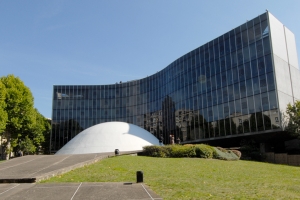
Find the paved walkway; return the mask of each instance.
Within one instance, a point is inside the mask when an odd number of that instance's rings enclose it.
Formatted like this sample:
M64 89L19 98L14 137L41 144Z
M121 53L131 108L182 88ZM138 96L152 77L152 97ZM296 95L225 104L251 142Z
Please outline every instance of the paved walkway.
M54 183L48 184L34 183L41 180L65 173L74 169L100 160L114 155L114 153L103 153L101 154L66 155L46 155L24 156L0 163L0 199L12 199L16 200L21 199L55 199L59 200L66 199L105 199L109 200L128 199L141 199L145 200L162 199L144 184L130 183ZM128 152L120 153L123 154L128 154Z
M114 155L114 153L103 153L101 154L61 155L32 155L15 158L8 161L2 162L0 164L0 183L32 183L55 176L59 174L65 173L74 169L100 160Z
M40 200L40 199L47 200L83 200L94 199L109 200L124 200L128 199L143 200L160 200L162 199L147 187L143 184L134 184L112 183L61 183L55 184L51 183L47 184L33 184L27 183L19 184L13 183L15 184L0 184L0 199L7 200L17 200L21 199Z

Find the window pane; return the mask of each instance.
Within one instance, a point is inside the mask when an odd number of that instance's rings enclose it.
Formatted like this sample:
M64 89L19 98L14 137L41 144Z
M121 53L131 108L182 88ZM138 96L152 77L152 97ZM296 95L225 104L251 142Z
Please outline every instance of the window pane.
M216 58L220 57L219 56L219 48L218 44L215 44L214 47L214 53Z
M256 115L256 119L257 127L258 131L263 131L264 129L264 121L263 123L264 120L263 119L262 112L257 112Z
M225 71L226 69L225 57L224 56L220 58L221 71Z
M269 34L269 29L267 20L266 20L262 22L261 23L262 36L263 38L268 36Z
M231 86L228 86L228 93L229 101L232 101L234 99L234 95L232 94L234 94L233 89L233 85L229 85Z
M261 101L260 94L254 96L255 106L255 111L258 112L262 111L261 106Z
M258 59L258 64L257 62L258 66L258 69L259 75L265 74L265 67L264 58L262 57Z
M247 30L246 30L242 32L242 40L243 46L247 46L248 44L248 37Z
M276 109L277 108L277 104L276 95L275 91L271 91L267 93L269 93L269 99L270 109Z
M230 57L230 54L227 54L226 57L226 69L230 69L232 66L236 65L236 52L233 52Z
M240 65L239 67L238 65L239 79L241 81L245 80L244 67L244 65Z
M249 121L250 115L245 115L247 116L243 116L243 121L244 133L246 133L250 132L250 126Z
M261 92L266 92L267 90L267 83L265 75L263 75L259 77L260 79L260 88Z
M225 73L227 74L227 85L229 85L233 84L233 81L232 72L233 71L229 70Z
M217 92L218 99L217 97L218 101L218 105L219 104L223 103L222 94L222 89L218 89Z
M236 112L235 109L234 101L230 101L232 102L229 102L229 111L230 115L232 115Z
M228 102L228 92L227 87L224 87L222 88L223 92L223 102Z
M254 103L253 96L249 96L251 97L248 97L248 106L249 110L248 108L249 112L250 113L254 113L255 111Z
M261 96L262 107L263 111L269 110L269 106L268 93L262 93Z
M247 98L245 98L241 99L242 114L244 114L242 115L248 114L248 109Z
M239 33L237 34L236 35L236 48L239 49L242 47L241 34Z
M249 61L248 63L245 63L245 73L246 79L252 78L251 77L251 69Z
M243 50L244 62L248 62L250 57L249 56L249 47L247 46L248 47L244 47Z
M271 129L271 125L270 112L269 111L265 111L264 113L263 111L264 123L265 130L270 130Z
M236 83L235 85L234 83L234 93L235 99L239 99L240 97L239 84L240 83Z
M261 37L261 29L260 24L256 24L258 25L255 25L254 30L255 28L255 36L256 40L260 39Z
M251 78L250 80L249 78L246 82L246 84L247 96L253 95L252 82Z
M246 86L245 81L241 81L243 82L240 82L240 92L241 98L246 97Z
M254 94L259 94L260 93L259 86L259 82L258 77L256 77L252 79L253 81L253 90Z
M263 39L264 54L269 54L270 52L270 46L269 37L267 37Z
M238 82L238 71L237 67L234 67L232 70L233 78L233 82L236 83Z
M253 43L255 41L254 30L253 32L253 27L252 27L248 29L248 32L249 44Z
M256 45L257 57L261 57L263 55L263 51L262 40L260 40L256 42Z
M216 76L216 80L217 88L220 88L222 86L221 83L221 74L217 74Z
M251 60L256 58L256 54L255 43L254 43L249 46L250 50L250 56Z
M230 53L230 48L229 39L228 39L226 40L225 41L225 50L226 54Z
M271 59L271 55L270 54L266 56L265 57L265 63L266 69L266 73L273 71L272 60Z
M239 65L243 63L243 51L244 50L240 49L237 51L237 55L238 63Z
M249 122L250 120L250 131L253 132L257 131L256 124L256 116L254 112L253 114L251 114L250 118Z
M236 110L235 114L237 115L241 115L241 111L242 113L241 108L241 103L240 99L236 100L235 101L235 106Z
M231 52L235 51L236 49L235 37L234 36L230 38L230 44Z
M226 74L224 71L222 74L222 85L223 87L227 85L227 81ZM230 70L229 69L229 71L230 71Z
M251 67L252 77L256 77L258 74L257 65L257 61L255 60L254 59L251 63Z
M219 48L220 56L224 55L225 53L225 49L223 41L219 43Z
M221 70L220 67L219 59L217 59L216 58L215 63L216 74L220 73Z

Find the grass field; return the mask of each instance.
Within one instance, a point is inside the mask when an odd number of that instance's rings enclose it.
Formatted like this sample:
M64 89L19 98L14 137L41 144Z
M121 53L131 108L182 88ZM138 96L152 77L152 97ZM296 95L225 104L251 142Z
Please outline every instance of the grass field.
M144 175L144 183L148 185L152 190L165 199L263 199L300 199L300 167L295 167L256 162L244 161L226 161L210 159L188 158L158 158L138 156L119 156L106 159L89 166L77 169L65 174L43 182L136 182L136 171L142 170Z

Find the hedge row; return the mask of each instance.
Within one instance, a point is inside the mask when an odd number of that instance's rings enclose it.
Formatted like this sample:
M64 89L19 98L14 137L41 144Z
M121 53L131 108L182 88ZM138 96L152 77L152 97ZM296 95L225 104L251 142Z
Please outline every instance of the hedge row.
M158 157L170 158L191 157L208 158L212 158L224 160L239 160L241 156L241 152L240 152L236 150L228 150L218 147L214 147L207 145L203 144L199 144L197 145L176 145L154 146L147 146L143 148L143 155L147 156Z

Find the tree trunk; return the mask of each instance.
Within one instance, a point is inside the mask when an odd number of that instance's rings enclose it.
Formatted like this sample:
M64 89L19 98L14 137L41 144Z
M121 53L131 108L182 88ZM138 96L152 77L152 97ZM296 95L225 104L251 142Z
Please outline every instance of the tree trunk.
M7 132L5 133L6 137L7 141L6 140L6 145L5 150L6 160L9 160L10 159L11 149L11 134Z

